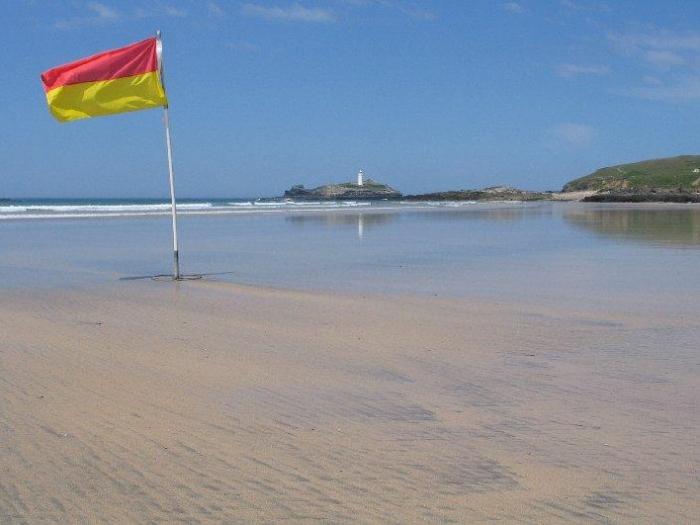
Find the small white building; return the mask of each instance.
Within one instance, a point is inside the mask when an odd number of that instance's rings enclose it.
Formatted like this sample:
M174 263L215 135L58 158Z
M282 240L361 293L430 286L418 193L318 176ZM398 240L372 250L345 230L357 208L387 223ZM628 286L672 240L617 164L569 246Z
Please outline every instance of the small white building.
M694 170L693 168L693 173L700 173L700 168L695 168Z
M363 180L363 172L364 171L360 170L357 175L357 185L359 186L363 186L364 181Z

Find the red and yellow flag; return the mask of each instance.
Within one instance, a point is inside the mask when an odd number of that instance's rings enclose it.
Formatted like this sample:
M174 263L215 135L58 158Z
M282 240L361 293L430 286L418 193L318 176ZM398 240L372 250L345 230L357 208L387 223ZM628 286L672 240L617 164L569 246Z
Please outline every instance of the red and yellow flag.
M160 75L160 41L156 38L151 38L117 49L104 52L50 69L41 75L49 108L54 117L60 121L69 121L92 117L146 109L167 105L167 99Z

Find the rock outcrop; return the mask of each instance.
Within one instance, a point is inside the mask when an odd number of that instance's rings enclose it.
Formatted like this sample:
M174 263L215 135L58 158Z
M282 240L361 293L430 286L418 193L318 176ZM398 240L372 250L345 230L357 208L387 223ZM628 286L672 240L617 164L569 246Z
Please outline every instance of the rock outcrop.
M367 178L362 186L354 183L347 183L323 185L309 190L302 185L297 185L284 192L284 198L288 198L296 200L371 200L394 199L401 198L402 194L398 191L385 184L379 183Z
M477 190L472 189L440 192L405 196L403 200L416 201L524 201L547 200L551 199L551 193L543 192L534 192L506 186L495 186Z
M658 202L681 203L700 203L700 193L694 193L681 190L675 191L661 191L657 190L653 191L633 191L617 190L615 191L600 191L583 199L584 202Z

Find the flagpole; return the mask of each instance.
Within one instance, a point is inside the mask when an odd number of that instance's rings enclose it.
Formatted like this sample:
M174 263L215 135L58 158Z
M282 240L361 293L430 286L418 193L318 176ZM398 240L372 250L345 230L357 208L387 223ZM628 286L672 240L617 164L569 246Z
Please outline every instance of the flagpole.
M175 196L174 177L172 158L172 148L168 106L164 105L164 118L166 139L168 158L169 182L170 188L172 219L173 241L174 272L173 276L175 280L180 280L178 240L177 227L177 209Z
M173 240L173 253L174 271L173 276L174 280L180 280L179 253L178 245L177 222L177 208L175 195L174 174L172 156L172 150L171 133L168 107L167 103L163 106L164 112L164 122L167 152L167 157L169 176L169 182L171 202ZM161 82L164 85L162 60L161 58L160 69ZM159 29L156 33L159 46L161 46L161 33Z

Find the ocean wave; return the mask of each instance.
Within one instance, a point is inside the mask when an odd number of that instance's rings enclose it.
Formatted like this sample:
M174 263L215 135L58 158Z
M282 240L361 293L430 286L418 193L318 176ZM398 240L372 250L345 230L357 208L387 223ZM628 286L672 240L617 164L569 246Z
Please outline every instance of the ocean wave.
M474 205L480 203L477 201L470 200L466 201L399 201L399 204L404 205L409 205L425 207L461 207Z
M126 212L139 212L170 211L171 204L93 204L77 205L47 204L43 205L39 204L28 204L26 205L6 205L0 206L0 213L21 213L46 212L59 214L64 213L92 213L101 212L105 213ZM178 210L204 210L212 208L214 204L207 202L201 203L183 203L177 205Z
M248 202L228 202L227 205L239 207L279 208L328 208L353 207L370 206L371 202L345 201L264 201L250 201Z
M25 219L58 219L157 216L170 214L171 208L170 203L123 203L119 204L105 203L88 203L84 204L68 203L35 203L21 202L0 205L0 220ZM210 215L268 213L286 213L295 211L320 212L327 210L349 209L372 206L372 202L362 201L217 201L204 202L189 202L177 204L178 212L184 215Z

